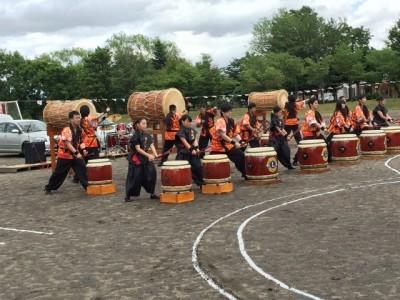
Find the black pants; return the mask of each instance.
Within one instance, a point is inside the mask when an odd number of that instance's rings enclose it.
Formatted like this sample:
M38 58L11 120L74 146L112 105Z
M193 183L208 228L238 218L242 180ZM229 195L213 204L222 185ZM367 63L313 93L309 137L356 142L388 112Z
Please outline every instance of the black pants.
M301 134L299 130L299 125L285 125L284 128L288 135L293 132L294 138L297 144L299 144L301 140Z
M150 195L154 194L157 176L156 169L152 162L148 162L140 165L134 165L133 163L129 163L127 176L126 181L126 197L131 197L129 196L137 197L140 195L141 187L143 187Z
M205 150L206 150L208 146L210 141L211 141L211 136L207 135L205 136L200 136L199 139L199 148L201 152L200 154L200 158L203 158L205 155Z
M287 168L292 168L292 166L290 160L290 148L286 139L286 137L280 136L276 137L274 137L270 138L269 145L274 148L277 153L277 157L281 164Z
M226 153L216 152L211 152L211 154L226 154L231 161L235 164L235 166L240 173L241 173L244 178L246 177L245 168L245 157L244 153L240 149L234 148L231 149L231 150L224 152Z
M190 164L191 165L192 179L198 186L200 186L204 184L203 177L201 161L199 157L198 156L194 156L190 154L185 151L179 151L176 157L176 160L187 160Z
M85 163L83 159L79 159L75 158L70 160L71 159L63 159L59 158L57 161L56 167L54 171L49 180L49 183L45 186L45 190L49 191L56 190L62 185L66 178L71 168L72 168L75 173L76 177L79 181L85 190L88 185L88 181Z
M176 141L174 140L165 140L164 143L162 153L163 155L161 160L160 165L164 162L168 160L169 153L165 153L167 152L173 148L175 145L176 147Z

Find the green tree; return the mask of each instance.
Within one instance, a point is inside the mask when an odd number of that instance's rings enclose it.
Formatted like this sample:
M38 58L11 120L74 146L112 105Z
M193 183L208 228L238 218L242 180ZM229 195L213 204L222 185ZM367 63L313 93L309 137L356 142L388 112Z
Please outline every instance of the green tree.
M395 24L389 31L388 39L387 43L390 48L395 51L399 53L400 53L400 18Z
M379 80L380 81L384 79L389 80L395 80L399 78L400 72L400 57L398 53L393 50L389 48L387 48L380 50L373 50L366 56L366 60L369 68L375 72L378 76Z
M111 78L111 58L109 49L97 47L94 52L89 54L88 57L83 60L82 96L90 98L110 98Z

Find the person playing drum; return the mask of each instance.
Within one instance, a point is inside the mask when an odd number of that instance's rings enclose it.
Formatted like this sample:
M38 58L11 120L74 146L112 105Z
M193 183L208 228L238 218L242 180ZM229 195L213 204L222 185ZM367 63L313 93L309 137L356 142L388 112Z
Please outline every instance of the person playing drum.
M321 115L318 111L318 105L319 107L318 99L314 96L312 96L308 103L310 110L305 114L301 129L302 136L304 140L317 139L322 139L326 142L328 149L328 161L332 160L331 159L331 154L329 144L332 137L331 135L325 136L326 125Z
M373 122L374 126L378 129L382 127L388 127L393 120L391 116L388 114L388 110L385 105L385 100L382 96L381 97L377 98L378 105L374 108L373 113Z
M173 104L169 106L169 112L165 118L165 122L166 128L164 136L164 142L163 151L162 149L163 154L162 159L158 166L162 166L163 162L168 160L169 152L176 144L176 133L179 131L180 127L179 121L181 117L181 114L176 111L177 110L176 105Z
M353 111L352 116L352 117L354 132L358 135L364 130L370 129L372 128L371 119L371 115L366 104L367 101L366 96L362 95L358 98L358 104Z
M204 184L202 172L202 168L201 161L199 156L200 152L196 138L196 132L191 126L192 118L188 115L184 115L180 120L181 127L180 128L176 135L177 144L178 152L175 160L186 160L191 164L192 177L193 181L200 187Z
M55 169L50 178L48 183L45 187L45 192L48 194L58 189L64 182L71 168L72 168L75 173L78 180L86 191L88 184L85 161L83 159L83 155L86 155L85 144L82 142L86 136L80 127L81 117L79 112L75 111L71 111L68 115L70 125L62 130L58 143L57 163Z
M283 111L279 106L275 106L271 114L270 132L270 136L269 145L274 148L277 153L277 157L281 164L290 170L294 168L290 161L290 149L287 140L287 133L284 127L282 118L283 116Z
M261 130L261 125L257 118L256 111L256 103L249 103L248 110L244 115L240 122L240 134L242 141L248 143L252 148L256 147L260 147L259 134Z
M214 119L216 115L217 111L217 107L211 107L213 108L206 109L206 105L202 105L200 108L200 112L195 121L197 127L201 128L199 140L199 147L202 152L200 153L200 157L203 157L205 153L205 151L204 151L208 146L211 139L210 129L215 126L214 122Z
M237 126L232 118L232 107L228 103L224 103L221 107L221 116L216 122L215 126L211 130L212 137L211 146L211 154L226 154L228 157L235 165L242 175L242 177L246 179L245 168L245 159L244 152L240 150L243 145L243 143L240 138L240 133Z
M342 134L350 132L351 128L351 119L346 108L346 103L343 99L339 99L336 104L335 110L330 120L330 123L328 129L329 134L332 135Z
M156 169L153 162L158 155L153 143L153 138L148 134L145 131L147 127L147 122L145 118L139 118L134 124L135 133L131 138L129 142L130 152L128 156L129 165L128 166L128 172L126 180L126 193L125 202L130 202L134 200L130 197L139 197L142 186L149 194L151 199L159 199L159 196L155 194L155 188L157 176Z

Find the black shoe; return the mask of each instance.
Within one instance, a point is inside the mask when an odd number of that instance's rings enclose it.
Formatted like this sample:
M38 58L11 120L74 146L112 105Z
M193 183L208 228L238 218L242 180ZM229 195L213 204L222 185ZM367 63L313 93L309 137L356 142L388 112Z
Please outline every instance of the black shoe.
M287 167L289 171L290 170L296 169L292 166L289 166Z
M130 197L125 197L124 201L125 199L125 202L132 202L135 200L130 198Z
M155 194L151 194L153 195L150 195L150 199L158 200L161 198L157 195Z
M52 192L52 191L45 188L44 191L46 195L50 195Z
M293 165L292 163L293 166L298 166L298 162L297 161L293 161Z
M75 178L73 178L72 182L76 184L78 184L79 183L79 179Z

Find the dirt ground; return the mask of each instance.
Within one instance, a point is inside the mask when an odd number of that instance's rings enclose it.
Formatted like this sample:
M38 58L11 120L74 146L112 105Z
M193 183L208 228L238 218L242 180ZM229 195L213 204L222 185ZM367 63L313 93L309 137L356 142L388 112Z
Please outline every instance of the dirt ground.
M379 160L362 160L360 164L347 167L332 165L327 173L304 175L297 170L291 171L280 169L282 183L265 186L254 186L242 181L238 173L233 170L234 192L220 196L203 196L197 188L195 202L179 205L165 205L149 199L145 192L137 202L123 203L127 161L123 158L113 161L114 179L118 189L117 193L110 196L90 197L68 179L57 193L46 196L42 190L50 175L50 169L21 172L14 174L0 174L0 270L0 299L224 299L194 270L192 262L192 246L202 230L218 219L236 210L253 205L221 220L205 232L196 249L200 268L222 289L237 299L400 299L400 265L399 236L400 228L399 175L385 166L387 158ZM309 294L316 298L305 297L281 287L254 270L242 256L238 242L238 230L243 229L243 242L246 252L258 269L292 287ZM22 158L1 156L0 164L19 162ZM53 233L52 235L4 230L8 228ZM400 157L392 160L390 166L400 170ZM244 229L240 224L263 210L267 210L248 222Z

